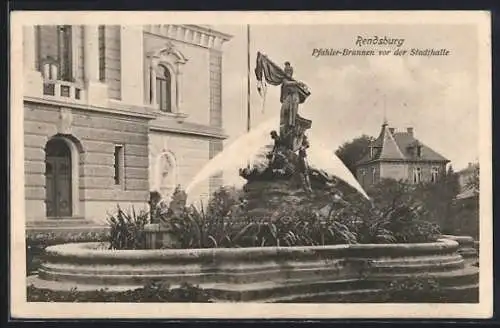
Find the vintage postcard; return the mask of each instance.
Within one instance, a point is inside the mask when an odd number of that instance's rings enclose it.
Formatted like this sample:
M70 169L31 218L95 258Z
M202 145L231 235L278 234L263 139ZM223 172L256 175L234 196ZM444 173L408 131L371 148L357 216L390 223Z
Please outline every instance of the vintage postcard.
M145 318L254 318L491 318L493 301L491 97L491 25L489 12L359 12L13 12L11 16L11 212L10 285L11 315L15 318Z

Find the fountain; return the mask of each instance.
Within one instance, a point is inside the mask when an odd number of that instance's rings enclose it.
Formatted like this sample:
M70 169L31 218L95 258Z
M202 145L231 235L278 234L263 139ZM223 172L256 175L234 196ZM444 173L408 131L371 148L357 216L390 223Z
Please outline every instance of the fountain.
M337 159L336 166L342 168L341 177L330 174L319 166L315 167L309 164L308 157L312 144L306 132L312 128L312 121L299 115L299 105L304 103L311 94L307 86L302 82L293 79L293 68L289 62L285 63L284 70L280 68L267 57L259 52L257 56L256 77L261 86L267 83L281 86L281 109L279 125L279 129L267 131L273 143L265 146L257 156L257 160L249 163L240 169L239 173L247 182L244 186L247 202L248 216L256 220L273 218L281 209L293 205L306 205L314 203L321 207L326 205L339 196L339 178L360 192L364 197L369 198L354 177L334 154L321 154L331 160ZM317 151L313 154L322 153Z
M148 249L126 250L109 250L96 243L65 244L48 247L44 262L37 276L28 277L28 281L38 287L61 290L77 287L81 290L95 290L105 287L111 290L128 290L142 287L148 283L159 280L175 286L188 282L210 291L216 299L223 301L281 302L364 302L368 299L374 300L385 292L393 280L411 277L439 280L452 298L460 300L464 292L477 295L478 269L467 265L459 251L461 243L464 255L471 253L468 240L446 236L434 242L406 244L362 244L228 248L218 247L199 249L163 249L157 239L168 236L168 224L151 224L145 233L149 235ZM271 220L283 209L291 206L304 207L313 204L319 208L343 197L339 187L344 183L356 190L364 197L369 197L337 157L321 147L319 141L309 137L306 132L312 128L312 122L298 114L299 107L311 94L306 85L293 79L293 69L288 62L283 70L259 52L257 59L256 77L261 84L281 85L281 112L278 129L274 129L277 120L267 122L243 136L203 168L190 184L173 199L181 201L169 209L175 212L184 208L187 195L195 185L219 170L240 165L239 175L246 181L243 187L247 204L245 216L254 221ZM261 143L265 134L271 139L270 143ZM240 154L229 159L227 153ZM167 243L176 242L169 236Z
M223 169L236 169L239 164L239 174L246 182L243 187L248 203L248 215L256 220L271 218L279 208L291 204L302 204L316 202L320 199L326 204L339 194L337 187L340 179L367 199L368 196L352 174L332 151L328 151L321 147L320 141L309 137L306 133L312 126L312 121L300 116L298 112L299 107L311 94L306 85L294 79L292 66L287 62L283 70L262 54L258 53L255 74L262 88L266 82L273 85L281 85L281 111L279 119L272 119L258 126L239 138L226 149L210 161L193 179L186 189L188 194L196 184Z

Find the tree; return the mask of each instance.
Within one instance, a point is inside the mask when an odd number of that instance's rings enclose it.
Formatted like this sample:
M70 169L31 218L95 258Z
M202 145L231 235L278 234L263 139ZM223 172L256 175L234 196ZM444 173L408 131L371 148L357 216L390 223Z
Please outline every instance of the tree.
M423 201L429 212L432 221L439 224L442 228L443 232L453 234L456 227L455 217L453 209L453 203L455 198L459 191L458 175L454 171L451 165L450 165L446 173L435 183L428 182L420 184L415 191L417 197Z
M356 138L349 142L345 143L338 148L335 153L352 173L355 174L356 163L359 161L368 153L369 149L370 143L374 141L373 137L367 135L363 135Z
M450 166L449 164L448 169L446 175L446 176L450 176L454 174L455 174L454 170L451 164Z
M479 182L480 178L479 171L479 164L475 164L477 165L474 165L472 174L471 176L466 183L466 188L476 190L474 191L479 191Z
M450 165L447 172L444 176L443 182L445 185L447 191L454 197L458 194L460 190L460 186L458 178L458 174L454 171L452 166Z

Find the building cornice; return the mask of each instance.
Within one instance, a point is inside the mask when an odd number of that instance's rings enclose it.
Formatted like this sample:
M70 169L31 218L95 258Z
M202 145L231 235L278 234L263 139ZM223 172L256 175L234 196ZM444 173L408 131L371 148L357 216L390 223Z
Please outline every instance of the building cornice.
M122 104L118 101L114 102L110 101L110 107L107 108L82 104L70 103L54 100L45 99L36 97L30 97L24 96L24 103L41 104L61 108L69 108L92 112L146 120L150 121L150 130L153 131L173 133L198 136L208 138L222 140L229 138L222 128L188 122L179 122L178 118L174 117L170 119L162 119L165 116L156 112L149 112L150 109L146 107L130 106ZM119 108L123 106L127 109ZM159 119L158 121L154 119Z
M203 137L213 139L223 140L228 138L228 135L225 134L223 129L215 127L199 124L187 122L180 123L164 121L160 123L154 121L150 123L150 130L152 131L172 133L182 134Z
M144 32L147 33L198 46L211 49L221 50L223 44L231 39L232 36L209 28L197 25L144 25L143 28Z
M197 31L211 35L223 39L224 41L228 41L232 39L233 36L210 28L211 27L207 27L199 25L182 25L189 28L193 30L197 30Z
M118 101L114 102L109 100L109 107L91 106L93 105L74 103L42 98L25 96L24 98L24 102L29 103L42 104L57 107L61 107L70 108L99 113L136 118L150 120L157 118L158 114L154 113L148 107L144 106L144 107L122 104Z

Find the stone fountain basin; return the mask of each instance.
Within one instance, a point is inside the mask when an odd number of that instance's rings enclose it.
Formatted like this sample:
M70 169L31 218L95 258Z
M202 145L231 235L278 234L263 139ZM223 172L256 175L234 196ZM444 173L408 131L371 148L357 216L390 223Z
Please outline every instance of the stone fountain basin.
M473 237L467 236L442 235L443 238L453 240L459 243L459 249L458 251L467 262L474 263L478 260L479 242L475 241Z
M52 246L46 249L46 256L37 276L28 277L28 283L36 287L57 290L66 290L75 287L79 290L94 290L98 289L123 290L139 288L153 281L163 281L173 287L187 282L212 291L222 301L260 301L265 302L306 301L320 297L353 296L364 298L362 295L383 292L384 284L394 280L412 277L429 277L438 280L444 288L456 293L476 291L478 282L478 268L467 265L460 253L458 241L443 238L433 243L409 244L360 244L310 247L279 247L198 249L110 250L102 243L77 243Z

